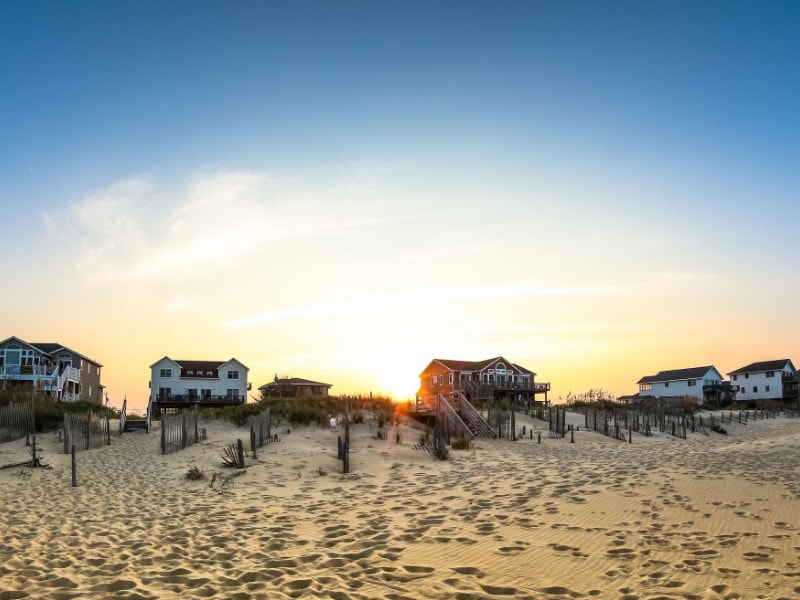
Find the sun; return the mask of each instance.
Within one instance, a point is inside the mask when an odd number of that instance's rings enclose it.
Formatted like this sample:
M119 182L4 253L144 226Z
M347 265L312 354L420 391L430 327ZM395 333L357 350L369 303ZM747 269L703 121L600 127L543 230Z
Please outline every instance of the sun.
M425 365L420 363L416 356L412 356L400 349L383 349L386 351L376 355L379 361L375 369L375 376L378 389L389 396L396 402L400 402L414 398L419 386L419 374Z

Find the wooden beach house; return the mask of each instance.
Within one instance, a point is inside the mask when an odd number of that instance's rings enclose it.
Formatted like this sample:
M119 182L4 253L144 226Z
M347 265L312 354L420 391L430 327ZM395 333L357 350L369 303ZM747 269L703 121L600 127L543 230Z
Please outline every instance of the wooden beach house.
M56 400L68 402L81 401L103 404L105 393L101 380L102 364L60 343L48 342L29 342L13 336L0 342L0 386L4 389L15 389L36 391L51 397Z
M315 396L328 396L332 384L313 381L301 378L291 377L279 378L276 374L273 381L263 385L258 388L262 397L292 397Z

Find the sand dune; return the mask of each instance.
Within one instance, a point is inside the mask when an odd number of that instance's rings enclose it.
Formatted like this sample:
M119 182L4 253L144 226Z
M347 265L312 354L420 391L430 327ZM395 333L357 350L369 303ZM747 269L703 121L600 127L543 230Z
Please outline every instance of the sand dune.
M581 430L568 439L478 440L471 451L453 451L447 463L413 448L419 433L405 424L403 441L373 439L375 429L363 424L352 429L351 475L343 475L336 454L336 431L303 426L259 451L257 460L248 457L246 471L225 485L209 485L213 472L233 473L220 466L223 448L248 433L223 422L206 423L207 440L167 457L160 455L158 424L150 434L135 432L113 437L111 446L78 453L78 487L71 487L70 456L60 454L55 434L44 434L37 439L50 469L0 471L0 558L0 598L393 598L522 599L622 598L637 599L793 598L800 594L800 420L780 419L728 425L729 436L692 434L688 440L634 435L632 445ZM21 460L28 454L23 441L0 445L0 464ZM192 466L204 469L205 479L191 482L184 476ZM542 428L545 424L522 417L517 424Z

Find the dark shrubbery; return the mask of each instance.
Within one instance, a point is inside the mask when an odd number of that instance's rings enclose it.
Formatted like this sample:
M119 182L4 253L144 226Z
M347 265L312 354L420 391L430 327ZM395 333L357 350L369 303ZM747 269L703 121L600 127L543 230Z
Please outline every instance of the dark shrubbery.
M263 398L256 403L221 408L203 409L202 413L205 419L221 419L226 420L238 426L244 426L250 416L261 413L269 406L272 422L277 423L283 421L295 425L327 425L332 416L343 417L348 405L352 424L364 422L364 411L368 410L383 415L388 422L394 414L394 404L390 398L379 397L374 398L355 396L304 396L302 397L281 397Z

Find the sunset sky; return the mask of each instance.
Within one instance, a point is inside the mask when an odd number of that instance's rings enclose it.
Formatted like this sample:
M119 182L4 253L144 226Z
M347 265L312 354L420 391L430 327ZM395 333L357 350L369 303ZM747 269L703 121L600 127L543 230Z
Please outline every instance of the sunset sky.
M151 364L159 359L240 360L249 367L254 390L278 374L332 383L332 393L389 393L398 398L413 397L426 363L435 358L478 360L501 355L534 371L552 386L551 400L599 387L618 395L637 392L636 380L656 371L712 364L724 374L757 360L800 357L800 217L800 2L407 1L47 2L9 0L0 4L0 240L2 255L1 336L62 343L100 362L111 405L146 405Z

